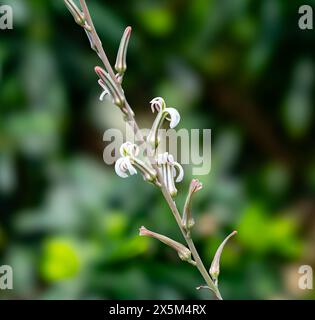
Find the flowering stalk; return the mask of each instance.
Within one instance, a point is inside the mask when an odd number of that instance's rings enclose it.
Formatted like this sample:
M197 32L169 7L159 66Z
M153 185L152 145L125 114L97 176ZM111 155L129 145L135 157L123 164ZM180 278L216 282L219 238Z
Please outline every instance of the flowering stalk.
M173 198L177 195L176 183L182 181L184 173L181 165L174 160L173 156L168 153L156 154L159 139L158 132L165 120L170 121L170 128L176 127L180 120L180 115L176 109L167 107L164 99L159 97L152 100L151 105L152 112L157 111L157 116L147 139L144 138L135 120L134 113L127 100L121 85L123 76L126 70L126 56L131 30L130 26L126 28L119 46L115 67L117 74L115 74L104 50L100 39L95 28L85 0L80 0L81 9L77 7L72 0L64 0L67 7L79 25L84 28L92 47L103 63L104 69L96 66L95 70L99 78L98 82L101 86L103 91L100 97L101 101L107 94L111 97L114 104L119 107L123 114L125 120L132 128L136 137L149 150L147 158L143 160L139 158L139 147L129 142L124 143L120 150L121 157L116 161L115 170L120 177L125 178L129 175L133 175L140 171L145 180L159 187L171 211L188 247L165 236L151 231L143 227L140 228L140 235L154 237L176 250L181 259L190 263L198 269L206 284L199 287L212 290L217 299L222 299L217 282L219 262L223 247L227 240L220 246L208 273L195 247L190 231L194 223L191 213L192 194L201 189L199 181L194 179L191 184L182 217Z

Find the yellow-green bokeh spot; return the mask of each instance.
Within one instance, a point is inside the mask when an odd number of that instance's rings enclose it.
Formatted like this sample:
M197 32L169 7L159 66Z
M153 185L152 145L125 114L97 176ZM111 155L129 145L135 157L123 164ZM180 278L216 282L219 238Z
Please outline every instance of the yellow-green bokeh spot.
M105 214L103 221L103 229L108 237L112 239L113 238L119 238L123 236L125 234L128 223L128 221L127 214L118 211L116 212L110 212Z
M252 204L246 208L241 218L238 230L238 236L239 242L243 244L243 246L250 250L260 254L264 254L272 252L276 252L279 254L288 258L297 258L301 254L302 248L301 241L298 235L298 222L293 216L287 215L279 215L271 214L259 204Z
M168 8L160 7L155 7L154 6L150 7L140 8L138 15L139 20L146 30L147 31L156 36L164 36L168 34L173 30L174 26L174 17L172 13Z
M41 275L45 280L50 281L57 281L71 278L77 275L79 271L80 267L80 262L78 250L72 241L65 239L58 238L54 238L46 241L44 245L42 258L40 265L40 271Z
M131 259L135 257L148 251L149 247L149 241L150 240L145 237L141 237L137 236L135 237L126 239L125 241L120 242L120 243L115 249L112 253L111 257L109 259L112 261L124 260Z

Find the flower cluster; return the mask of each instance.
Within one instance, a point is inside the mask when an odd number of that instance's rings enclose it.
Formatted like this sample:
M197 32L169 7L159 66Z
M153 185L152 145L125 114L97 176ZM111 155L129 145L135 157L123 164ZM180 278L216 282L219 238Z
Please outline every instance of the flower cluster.
M145 162L139 159L139 146L135 145L130 142L126 142L121 146L120 151L121 157L116 161L115 170L120 177L125 178L129 175L133 175L137 173L136 167L140 170L145 180L151 182L155 182L159 186L159 181L156 181L157 175L156 171L152 168L151 164ZM167 152L161 154L157 154L154 160L165 185L172 197L177 196L177 190L175 186L175 182L177 183L183 181L184 171L181 165L175 161L173 156ZM178 111L174 108L168 108L163 98L157 97L150 102L152 112L157 111L157 115L147 139L147 142L150 143L152 148L156 149L159 143L159 130L165 119L170 121L170 127L173 128L178 125L180 118ZM97 73L102 76L104 71L96 69Z

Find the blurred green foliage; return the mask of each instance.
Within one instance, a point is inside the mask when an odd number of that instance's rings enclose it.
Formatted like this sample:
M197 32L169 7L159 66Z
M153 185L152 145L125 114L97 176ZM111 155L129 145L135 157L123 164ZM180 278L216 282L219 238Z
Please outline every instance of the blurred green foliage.
M218 245L231 230L238 229L238 235L227 245L223 254L220 281L223 296L228 299L314 298L314 292L307 294L297 288L298 266L305 263L315 266L314 243L315 236L314 93L314 32L298 30L298 6L308 3L315 5L315 1L250 0L172 0L104 1L90 0L89 5L104 46L112 63L125 25L133 26L125 85L125 91L142 126L149 127L153 119L148 103L154 96L163 96L169 105L177 108L182 114L181 128L212 128L212 168L209 176L200 176L205 188L195 198L194 212L197 222L193 234L207 267ZM14 291L0 293L2 298L71 299L85 298L156 299L210 298L208 292L193 289L202 284L200 276L190 265L182 263L174 252L154 240L138 237L138 228L142 225L182 241L174 220L157 189L143 183L139 176L123 180L114 175L113 168L103 164L102 154L105 144L102 140L104 130L124 126L119 113L112 105L98 102L100 91L92 68L100 62L91 50L83 32L74 22L61 1L7 0L14 10L14 29L0 34L0 264L11 264L14 270ZM185 182L179 186L178 204L183 205L191 176L191 166L186 166Z

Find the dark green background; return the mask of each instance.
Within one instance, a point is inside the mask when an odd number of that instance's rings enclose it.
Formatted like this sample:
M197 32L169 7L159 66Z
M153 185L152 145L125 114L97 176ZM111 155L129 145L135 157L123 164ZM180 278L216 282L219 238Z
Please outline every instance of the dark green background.
M148 103L154 96L163 96L169 106L174 106L181 112L182 120L178 128L212 128L212 168L209 175L199 177L205 188L195 197L194 212L197 222L193 236L207 267L210 263L215 249L228 233L235 229L240 232L227 246L222 257L220 284L223 297L229 299L263 299L314 298L314 292L298 290L298 267L304 264L315 265L315 229L314 74L314 31L301 31L298 27L298 6L309 3L315 7L315 1L271 0L258 1L240 0L99 1L91 0L89 4L97 28L112 64L125 26L133 26L124 89L141 125L148 128L153 119ZM114 169L103 163L103 132L109 128L120 127L124 124L115 107L98 102L100 91L93 68L100 62L90 48L84 33L75 23L61 1L23 0L6 0L14 9L14 30L0 32L0 264L10 264L14 270L14 291L0 291L0 298L77 299L81 298L158 299L209 298L209 292L194 289L203 282L198 272L188 264L182 263L171 249L153 240L138 236L138 228L142 225L181 241L181 237L175 222L157 189L145 184L139 175L123 180L114 174ZM182 206L191 175L190 168L179 188L178 204Z

